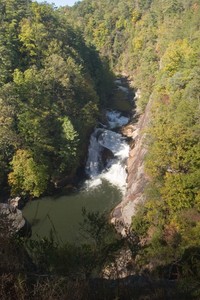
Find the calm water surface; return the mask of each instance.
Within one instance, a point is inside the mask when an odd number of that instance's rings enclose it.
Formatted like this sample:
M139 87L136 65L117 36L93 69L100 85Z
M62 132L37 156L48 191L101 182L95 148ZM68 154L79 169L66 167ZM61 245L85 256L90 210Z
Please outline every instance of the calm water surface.
M48 236L52 229L56 236L59 241L79 242L81 238L80 229L80 224L82 221L82 208L85 207L87 211L91 211L108 212L120 202L122 196L120 191L116 187L112 186L105 180L102 184L94 189L90 189L89 191L83 190L67 195L51 197L44 197L40 199L29 202L22 211L25 217L32 225L32 238L37 238L37 235L42 236Z

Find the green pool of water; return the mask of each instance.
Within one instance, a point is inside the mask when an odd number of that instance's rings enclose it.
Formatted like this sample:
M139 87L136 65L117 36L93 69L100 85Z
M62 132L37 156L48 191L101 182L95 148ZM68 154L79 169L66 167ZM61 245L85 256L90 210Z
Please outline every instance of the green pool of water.
M89 191L83 190L70 194L66 195L50 197L45 197L29 202L22 211L25 217L32 225L32 238L48 236L51 230L53 231L55 236L58 241L79 243L81 239L80 224L83 220L82 215L82 208L84 207L88 211L108 212L120 202L122 196L120 191L116 187L112 186L105 180L101 185Z

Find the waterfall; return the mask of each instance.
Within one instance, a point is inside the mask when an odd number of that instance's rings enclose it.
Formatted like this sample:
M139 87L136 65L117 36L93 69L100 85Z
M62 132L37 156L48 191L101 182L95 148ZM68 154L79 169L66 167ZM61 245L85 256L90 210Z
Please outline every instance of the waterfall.
M100 185L105 180L116 186L123 192L125 192L126 186L126 159L128 158L129 150L129 146L125 138L120 134L113 130L127 124L130 118L122 116L120 112L114 111L107 111L106 114L108 125L103 128L96 128L92 134L90 139L90 143L88 153L88 157L86 165L86 173L90 179L86 181L86 186L88 189L96 187ZM105 149L109 151L112 155L112 157L104 158L105 161L103 161L103 153Z
M30 222L34 224L32 227L33 231L33 235L36 240L38 236L48 236L53 224L58 234L64 241L76 243L81 240L79 235L80 226L80 222L83 222L82 207L84 207L90 212L95 210L101 213L110 211L114 206L118 204L122 197L120 191L125 193L126 189L126 162L129 152L129 147L125 137L119 133L119 128L128 123L129 119L117 111L107 111L106 114L107 121L105 121L106 125L99 123L98 129L96 127L91 135L87 161L85 171L89 179L85 181L80 192L72 193L58 197L55 202L55 197L46 197L33 201L29 201L23 211L23 213ZM122 81L118 80L115 84L122 85ZM37 214L37 223L35 220Z
M122 116L120 112L114 111L107 111L106 114L107 119L109 124L109 128L112 129L116 128L117 127L122 127L122 126L127 124L129 122L129 118L127 117Z
M98 128L94 130L94 131L91 135L90 139L90 143L88 151L88 157L86 165L86 174L93 178L100 174L100 167L102 164L101 159L101 155L103 148L99 143L98 140L98 133L101 133L103 130L99 128Z

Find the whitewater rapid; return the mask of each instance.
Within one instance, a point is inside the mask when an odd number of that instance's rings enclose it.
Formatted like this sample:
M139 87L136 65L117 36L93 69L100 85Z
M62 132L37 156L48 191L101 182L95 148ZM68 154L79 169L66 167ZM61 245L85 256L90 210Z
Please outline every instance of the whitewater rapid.
M126 179L127 175L126 168L126 161L128 157L129 153L129 146L127 142L125 137L121 134L115 131L129 122L129 118L124 116L119 112L115 111L106 111L107 122L107 126L96 128L92 134L90 139L90 143L88 151L88 157L86 165L86 173L90 179L85 182L86 189L95 188L102 184L103 180L107 180L110 184L117 187L124 193L126 189ZM108 151L113 155L110 155L105 159L103 159L103 153L106 149Z
M88 179L83 184L80 189L75 192L67 193L63 195L43 197L33 201L29 201L23 210L23 214L32 226L32 236L35 240L39 236L44 237L49 236L49 232L54 232L56 228L56 238L62 241L77 243L81 243L82 237L80 233L80 225L83 221L82 209L83 207L89 212L99 211L101 213L110 212L122 199L122 193L126 193L126 180L127 176L126 167L126 162L129 155L129 146L124 136L120 133L120 128L128 123L129 119L117 111L107 111L106 116L107 120L104 125L99 123L98 129L96 127L91 135L86 166L86 172ZM122 80L117 80L116 84L118 89L122 84Z

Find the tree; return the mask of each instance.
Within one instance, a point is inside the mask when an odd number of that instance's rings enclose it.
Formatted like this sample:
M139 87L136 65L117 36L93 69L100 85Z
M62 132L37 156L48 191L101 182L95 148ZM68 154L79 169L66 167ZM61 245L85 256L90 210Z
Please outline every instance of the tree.
M13 195L26 195L28 194L34 197L38 197L45 191L49 177L48 171L46 166L39 163L35 160L31 151L29 150L25 150L19 149L16 153L13 158L11 164L13 171L9 175L9 183L11 187Z

